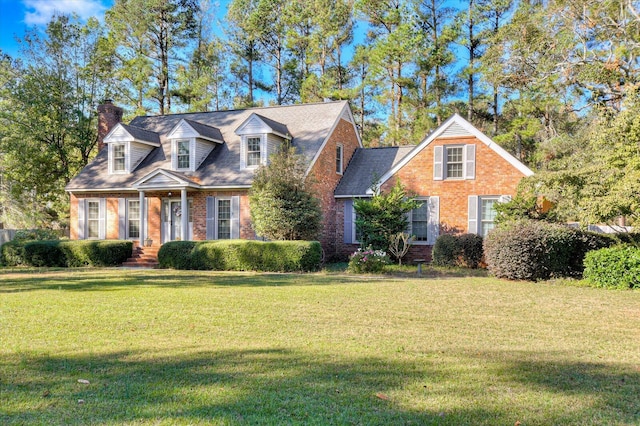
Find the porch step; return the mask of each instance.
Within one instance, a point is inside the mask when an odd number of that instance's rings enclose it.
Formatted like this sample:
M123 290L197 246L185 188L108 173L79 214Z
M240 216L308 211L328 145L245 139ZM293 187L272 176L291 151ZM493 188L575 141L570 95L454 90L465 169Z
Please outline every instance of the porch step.
M122 264L123 267L155 268L159 265L158 260L158 256L159 246L141 247L135 244L132 255L127 261Z

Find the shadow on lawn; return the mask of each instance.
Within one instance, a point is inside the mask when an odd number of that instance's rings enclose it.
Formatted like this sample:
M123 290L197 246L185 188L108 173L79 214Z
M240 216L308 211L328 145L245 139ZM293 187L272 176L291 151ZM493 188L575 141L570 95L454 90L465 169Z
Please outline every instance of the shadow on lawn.
M41 290L82 291L107 291L124 290L136 286L177 288L184 287L214 287L218 286L253 287L261 287L325 285L347 284L365 281L369 278L330 275L322 274L291 274L238 272L184 271L180 272L169 270L128 270L112 268L103 270L102 275L100 270L77 270L73 269L26 273L7 273L0 275L0 293L14 293Z
M266 349L196 353L188 356L165 357L144 353L119 352L100 356L43 356L15 355L13 359L5 359L0 390L8 408L0 411L0 424L80 424L138 422L172 424L177 423L216 422L228 424L465 424L514 424L519 418L526 424L636 424L640 418L640 402L636 398L640 380L639 372L604 365L539 361L519 361L507 354L496 369L499 379L560 395L594 396L597 402L588 412L577 412L573 407L562 407L566 412L544 412L544 401L526 412L515 412L523 405L492 410L474 403L490 384L461 382L455 378L465 372L438 367L429 361L403 361L378 358L365 358L342 362L287 350ZM429 385L448 383L447 392L467 403L451 411L417 411L408 409L395 391L411 387L412 397L420 399L429 397ZM489 358L503 359L505 354L489 354L486 360L492 370L495 366ZM84 385L76 381L81 378L90 380L90 384ZM7 375L7 368L15 372Z

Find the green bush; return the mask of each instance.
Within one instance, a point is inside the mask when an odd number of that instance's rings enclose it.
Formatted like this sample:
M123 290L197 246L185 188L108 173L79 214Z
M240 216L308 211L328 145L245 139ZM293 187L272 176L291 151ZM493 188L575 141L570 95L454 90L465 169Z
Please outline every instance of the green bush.
M452 267L456 266L458 258L460 254L460 250L457 237L450 234L443 234L437 238L432 251L432 264L438 266Z
M437 266L453 267L454 266L470 268L478 268L482 262L483 258L483 238L476 234L464 234L459 236L447 234L443 234L437 239L432 252L432 263Z
M58 240L48 241L30 241L26 242L14 241L2 245L2 261L4 265L9 266L61 267L102 266L116 266L121 264L132 255L132 242L115 240L86 240L72 241L68 240L62 241Z
M379 250L373 250L371 246L366 249L362 249L360 248L350 256L348 271L355 273L378 273L383 271L386 265L390 264L390 260L386 252Z
M584 279L593 285L598 287L624 289L635 288L640 288L640 248L629 245L621 245L612 247L600 249L587 253L584 262L585 267L584 272Z
M509 223L492 230L484 240L484 255L489 270L497 277L511 279L532 280L532 281L548 279L552 277L579 277L584 270L583 259L587 252L614 244L614 240L609 235L588 233L562 225L530 220L523 220Z
M28 241L49 241L58 240L60 236L60 232L48 229L33 229L31 230L17 230L14 236L13 241L23 242Z
M185 241L170 242L163 245L158 254L159 265L163 268L209 270L271 271L276 272L299 271L314 271L319 269L322 261L322 249L319 242L297 241L281 241L267 242L247 240L222 240L218 241L203 241L199 242Z

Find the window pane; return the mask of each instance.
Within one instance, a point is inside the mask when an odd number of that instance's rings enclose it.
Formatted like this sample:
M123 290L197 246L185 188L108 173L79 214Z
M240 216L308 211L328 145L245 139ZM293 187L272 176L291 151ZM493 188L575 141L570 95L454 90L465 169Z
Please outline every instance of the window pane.
M338 173L342 173L342 146L338 145L336 148L336 172Z
M123 171L125 168L125 152L124 145L114 145L113 150L113 171Z
M247 166L256 166L260 165L260 148L261 138L247 138Z
M89 220L87 224L88 232L88 238L99 238L99 221L97 220Z
M99 202L95 201L91 201L87 203L88 211L88 219L99 219Z
M446 170L448 178L463 178L463 147L446 147L447 159L447 170Z
M231 239L231 200L218 200L218 239Z
M189 142L190 141L177 141L178 157L178 169L186 169L190 168Z
M481 223L481 235L486 236L490 230L495 227L495 220L496 214L495 205L498 201L497 198L482 198L480 207Z
M413 210L411 216L411 232L415 237L415 241L427 241L428 223L428 206L425 201L419 208Z
M130 200L128 203L129 210L128 211L128 238L140 238L140 204L139 200Z

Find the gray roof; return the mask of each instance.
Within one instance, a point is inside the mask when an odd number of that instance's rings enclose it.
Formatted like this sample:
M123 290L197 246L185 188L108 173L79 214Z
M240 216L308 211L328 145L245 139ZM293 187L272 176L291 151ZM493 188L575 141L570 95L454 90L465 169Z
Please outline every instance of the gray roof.
M284 130L284 134L295 135L291 143L310 164L339 118L347 101L322 103L258 108L252 109L137 117L128 126L159 134L162 146L153 149L131 174L108 174L108 152L104 148L67 186L67 190L103 190L132 188L132 184L157 169L171 170L170 142L165 136L183 119L218 129L225 143L217 146L209 155L195 172L178 172L185 178L207 187L242 187L252 185L254 170L240 170L240 137L234 132L250 115L254 113L275 123L286 123L285 127L279 126L277 131Z
M160 139L160 135L154 132L133 126L120 123L123 128L135 139L139 141L145 142L149 142L155 144L159 144L161 143Z
M202 136L219 141L223 141L223 137L221 131L217 128L213 127L191 120L186 119L185 121L196 131Z
M355 152L350 161L339 184L333 194L338 197L359 196L367 196L367 190L388 171L410 152L416 147L414 146L404 146L400 147L366 148L358 148Z
M276 133L287 136L287 135L291 136L291 135L286 125L275 121L263 116L259 114L255 114L261 119Z

